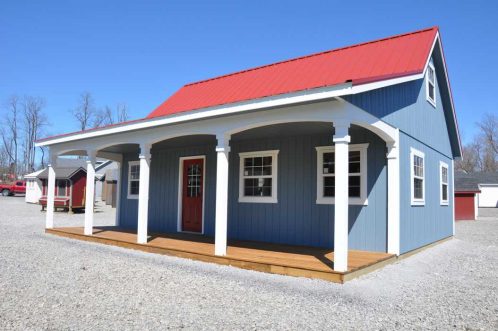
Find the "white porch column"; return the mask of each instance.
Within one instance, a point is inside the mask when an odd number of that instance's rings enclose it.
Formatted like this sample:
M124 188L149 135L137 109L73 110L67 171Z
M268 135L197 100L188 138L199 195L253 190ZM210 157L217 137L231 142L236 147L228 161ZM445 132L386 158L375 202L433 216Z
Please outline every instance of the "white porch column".
M122 158L118 163L116 160L117 164L117 170L116 168L117 174L116 195L115 223L115 227L120 225L120 209L121 187L122 174L121 176L122 166Z
M94 204L95 198L95 169L96 155L96 151L92 150L88 150L87 153L88 158L86 162L87 162L86 187L85 214L84 235L92 235L93 233Z
M51 230L54 226L54 210L55 188L55 179L56 175L55 172L54 167L56 167L56 162L57 158L56 155L52 155L51 151L50 160L48 167L48 175L47 190L46 223L46 228Z
M334 270L342 272L347 271L348 265L348 229L349 189L349 148L350 138L348 131L350 123L346 121L334 121L335 133L333 140L335 147L335 192L334 225Z
M399 255L400 253L400 177L399 154L399 150L398 141L386 144L388 148L387 159L388 194L388 233L387 231L388 239L388 253Z
M228 174L229 166L228 159L230 150L229 143L229 137L223 135L217 136L217 145L216 149L217 155L216 191L216 203L215 226L215 255L225 256L227 252L227 222L228 200Z
M141 244L147 243L148 233L148 211L150 170L151 156L150 150L152 146L149 144L140 144L140 153L139 157L140 161L139 194L138 205L138 217L137 238L137 242Z

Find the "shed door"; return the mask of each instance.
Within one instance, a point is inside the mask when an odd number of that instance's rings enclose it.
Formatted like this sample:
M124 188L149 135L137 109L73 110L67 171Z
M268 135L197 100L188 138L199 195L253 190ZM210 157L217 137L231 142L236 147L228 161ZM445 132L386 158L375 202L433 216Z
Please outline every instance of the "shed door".
M182 231L197 232L202 232L203 199L204 181L203 175L204 161L201 157L198 159L193 159L183 160L183 176L182 199Z
M455 193L455 220L475 220L475 208L474 193Z

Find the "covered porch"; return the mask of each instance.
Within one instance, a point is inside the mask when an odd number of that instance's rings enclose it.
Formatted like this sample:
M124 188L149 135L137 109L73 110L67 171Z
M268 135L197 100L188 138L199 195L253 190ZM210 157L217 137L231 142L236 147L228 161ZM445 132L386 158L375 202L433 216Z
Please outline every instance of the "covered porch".
M312 247L284 245L257 242L234 240L228 240L226 255L222 256L215 255L214 238L210 237L183 233L166 234L162 233L150 233L146 244L137 244L137 236L135 232L117 227L94 227L92 235L84 235L84 227L58 227L60 228L47 229L46 232L54 235L138 250L153 253L185 258L263 272L285 275L320 279L340 283L344 282L379 268L396 260L396 256L388 253L353 250L348 251L348 269L343 272L334 271L334 253L332 249L323 249Z
M196 232L207 237L188 242L206 245L211 260L238 266L257 263L244 256L265 256L264 269L271 270L294 268L304 275L311 271L326 274L333 278L365 268L399 252L399 186L398 131L341 98L321 103L277 108L264 111L229 115L221 118L189 119L179 122L179 118L139 122L54 139L44 144L50 146L49 187L46 221L47 232L102 242L111 241L134 248L140 247L155 250L153 233L173 233L183 237L188 232ZM87 156L86 210L84 228L67 232L54 227L54 166L61 155ZM119 231L105 233L127 237L123 241L111 238L101 238L102 233L94 231L93 217L95 165L96 156L116 161L121 165L116 220ZM245 248L241 258L233 258L234 242L253 242L251 250ZM310 270L293 265L293 261L301 261L303 256L307 256L305 264L313 265ZM172 249L170 237L164 250L205 256L199 253ZM267 245L278 247L293 247L299 253L278 249L266 249ZM185 220L195 213L197 221L191 226ZM289 261L281 264L272 261ZM315 256L329 257L321 260ZM357 170L351 175L352 166Z

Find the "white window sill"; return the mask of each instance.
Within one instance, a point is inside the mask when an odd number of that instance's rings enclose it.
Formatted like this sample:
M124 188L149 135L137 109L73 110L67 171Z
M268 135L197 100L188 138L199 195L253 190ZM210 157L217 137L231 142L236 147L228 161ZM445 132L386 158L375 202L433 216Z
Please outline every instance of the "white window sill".
M425 200L412 200L411 203L412 206L425 206Z
M278 203L278 199L273 197L239 197L238 202L241 203Z
M128 194L127 199L138 199L139 197L139 195L129 195Z
M440 204L442 206L449 206L449 202L447 201L441 201Z
M358 198L349 198L349 200L348 204L351 205L362 205L367 206L368 204L368 199ZM327 198L321 197L316 199L316 204L327 204L331 205L335 204L335 199L333 198Z

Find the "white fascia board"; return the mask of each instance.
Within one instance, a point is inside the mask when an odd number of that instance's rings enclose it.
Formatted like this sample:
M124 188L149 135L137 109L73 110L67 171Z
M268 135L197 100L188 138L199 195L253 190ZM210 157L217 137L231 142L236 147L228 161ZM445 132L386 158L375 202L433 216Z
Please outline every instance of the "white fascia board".
M71 134L64 136L56 137L35 143L36 147L48 146L56 144L108 135L130 131L145 129L165 125L169 125L221 116L232 115L244 112L311 102L325 100L347 95L355 94L419 79L423 77L423 73L396 78L388 79L383 81L353 86L351 82L328 87L315 89L259 99L230 105L219 106L207 108L192 112L188 112L155 119L146 120L119 126L94 130L75 134Z

